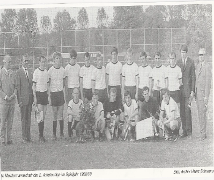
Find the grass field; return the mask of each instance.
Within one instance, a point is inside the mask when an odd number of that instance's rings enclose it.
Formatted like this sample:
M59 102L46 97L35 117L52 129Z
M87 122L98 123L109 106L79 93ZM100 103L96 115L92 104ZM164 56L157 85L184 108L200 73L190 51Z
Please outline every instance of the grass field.
M23 171L46 170L65 170L88 169L114 169L137 168L161 168L184 167L202 167L213 166L213 134L212 101L213 97L211 92L209 106L209 112L207 127L208 137L205 141L200 141L196 138L188 139L180 139L176 142L167 142L163 140L156 141L151 139L150 140L135 142L89 142L84 144L70 143L65 140L61 140L54 142L51 141L52 131L52 112L50 107L48 107L47 118L45 122L45 136L48 141L44 144L40 144L38 141L38 126L32 114L32 123L31 130L33 143L27 144L23 144L21 138L21 126L19 109L17 106L13 127L13 145L2 147L1 159L2 161L1 167L3 171ZM193 121L197 119L196 103L194 102L192 106L193 108L192 113ZM67 121L65 124L65 134L67 137ZM59 131L59 124L58 126L58 133Z

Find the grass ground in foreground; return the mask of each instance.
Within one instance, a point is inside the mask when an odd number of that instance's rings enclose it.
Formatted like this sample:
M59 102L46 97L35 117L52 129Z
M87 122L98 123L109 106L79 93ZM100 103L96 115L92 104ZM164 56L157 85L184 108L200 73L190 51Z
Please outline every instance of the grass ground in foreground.
M190 139L180 139L176 142L168 142L161 140L157 141L151 140L135 142L98 142L81 144L69 143L65 140L61 140L54 142L51 141L52 131L52 112L50 107L48 107L47 117L45 124L45 136L48 142L44 144L40 144L38 141L38 129L37 124L32 115L32 124L31 128L32 138L34 142L30 144L22 144L21 139L21 126L19 109L17 106L13 127L13 140L14 144L10 146L2 147L1 160L2 162L1 167L3 171L11 171L56 170L92 169L103 169L148 168L161 168L184 167L202 167L213 166L213 132L212 109L212 102L210 102L209 107L210 111L207 125L208 137L205 141L200 141L196 138ZM194 120L198 118L195 103L193 103L193 108L192 115ZM65 134L67 137L67 123L65 123Z

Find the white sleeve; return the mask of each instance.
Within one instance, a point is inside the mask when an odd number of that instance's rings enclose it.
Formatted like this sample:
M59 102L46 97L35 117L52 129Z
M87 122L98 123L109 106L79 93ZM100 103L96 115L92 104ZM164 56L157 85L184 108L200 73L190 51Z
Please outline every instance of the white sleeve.
M33 74L33 80L32 81L36 83L37 83L38 80L37 69L36 69Z
M69 76L68 75L68 64L65 68L65 77Z
M65 69L63 68L62 67L63 71L63 80L66 76Z
M138 66L139 65L135 64L135 76L138 76L139 75Z
M182 77L182 74L180 66L179 68L179 79L183 78Z
M84 71L83 73L84 70L82 66L80 69L80 77L84 78L83 77Z
M122 67L122 76L125 77L125 73L126 69L124 64Z
M109 62L106 66L106 74L109 75Z
M96 70L95 68L92 72L92 78L91 79L95 81L96 81Z

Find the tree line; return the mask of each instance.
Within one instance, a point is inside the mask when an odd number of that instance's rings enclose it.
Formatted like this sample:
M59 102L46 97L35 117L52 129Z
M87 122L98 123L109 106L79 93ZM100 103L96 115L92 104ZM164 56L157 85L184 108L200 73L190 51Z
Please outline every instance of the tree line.
M126 29L149 28L185 28L187 33L186 36L186 42L193 50L203 46L211 55L212 49L212 4L193 4L189 5L151 5L146 8L143 6L119 6L113 7L113 19L109 18L104 7L99 8L97 12L96 23L97 27L90 27L90 24L87 11L84 7L79 10L77 18L71 17L70 13L66 10L57 12L52 24L50 17L46 15L41 17L39 21L37 19L37 13L35 9L28 8L19 9L19 11L12 9L5 9L1 16L0 28L2 32L13 32L10 34L5 34L3 38L0 38L0 44L3 44L3 39L9 47L19 47L29 52L29 48L40 46L46 46L48 40L51 51L58 50L57 47L60 46L60 42L62 34L69 30L79 29L84 30L89 29ZM77 40L80 45L86 43L83 35ZM11 53L21 53L14 50L7 50ZM67 37L64 33L64 38L63 42L66 42ZM81 49L77 50L81 52Z

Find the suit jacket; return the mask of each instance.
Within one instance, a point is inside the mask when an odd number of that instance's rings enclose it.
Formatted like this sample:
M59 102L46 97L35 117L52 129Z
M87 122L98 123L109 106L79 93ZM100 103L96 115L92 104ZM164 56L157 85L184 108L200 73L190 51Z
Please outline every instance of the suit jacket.
M195 82L196 78L195 73L195 65L193 60L188 57L187 58L185 67L183 64L182 59L180 59L177 61L177 65L181 68L182 72L182 81L183 85L180 88L182 93L184 97L189 98L191 93L191 91L195 92Z
M204 62L201 68L201 64L199 62L198 65L196 67L196 87L195 87L197 94L197 99L200 100L204 100L204 97L209 98L211 83L211 79L212 79L211 75L211 71L208 63Z
M28 78L27 78L23 68L22 66L17 72L17 97L19 105L21 102L23 106L24 105L28 105L29 103L32 104L33 102L33 97L32 84L32 80L33 76L31 71L28 70Z

